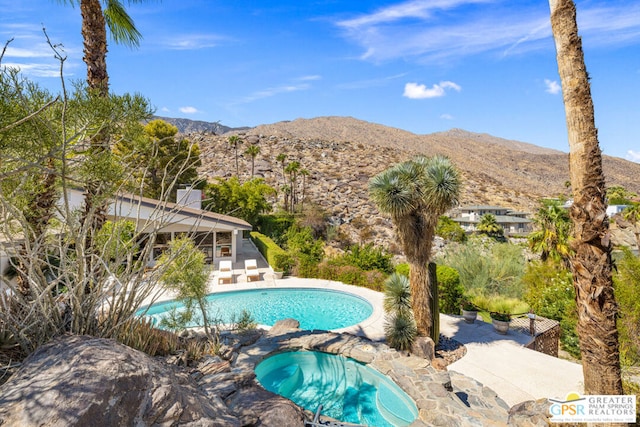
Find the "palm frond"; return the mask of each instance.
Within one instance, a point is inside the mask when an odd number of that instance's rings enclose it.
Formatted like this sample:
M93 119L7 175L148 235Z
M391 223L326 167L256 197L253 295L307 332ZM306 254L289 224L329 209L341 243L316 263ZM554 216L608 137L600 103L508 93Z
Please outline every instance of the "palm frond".
M104 11L103 10L105 21L113 39L117 43L132 47L138 47L142 38L142 34L137 29L132 19L126 11L122 3L118 0L107 0Z

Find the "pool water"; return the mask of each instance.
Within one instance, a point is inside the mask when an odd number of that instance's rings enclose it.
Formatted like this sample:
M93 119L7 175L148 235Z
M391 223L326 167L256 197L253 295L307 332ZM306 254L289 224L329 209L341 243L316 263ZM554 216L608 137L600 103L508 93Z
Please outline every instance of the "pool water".
M337 355L311 351L297 351L277 354L267 358L255 367L255 372L258 380L264 388L289 399L307 410L315 412L320 404L324 405L321 414L344 422L381 427L406 426L412 423L418 416L418 411L414 402L407 394L388 378L377 371L352 359Z
M228 324L239 319L242 310L247 310L258 324L272 326L278 321L287 318L293 318L299 321L301 329L311 330L315 329L330 330L343 328L357 324L371 316L374 308L365 300L357 296L343 292L311 288L278 288L274 289L260 289L214 293L207 296L207 312L209 320L218 319L223 323ZM168 316L174 307L179 311L185 309L179 301L162 302L140 310L137 314L149 316L159 325L162 318ZM202 319L196 318L189 326L202 326Z

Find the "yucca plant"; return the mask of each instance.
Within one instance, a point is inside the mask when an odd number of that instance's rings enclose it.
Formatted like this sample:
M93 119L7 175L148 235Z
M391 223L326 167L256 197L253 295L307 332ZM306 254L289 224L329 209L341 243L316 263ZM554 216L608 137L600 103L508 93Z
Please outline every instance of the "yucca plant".
M394 272L386 281L384 285L384 299L383 304L384 310L388 313L411 313L411 295L408 277Z
M387 320L384 328L387 341L390 346L398 350L405 351L410 350L417 335L417 329L413 314L411 307L411 296L409 280L406 276L397 273L393 273L386 281L384 287L385 288L383 305L387 315Z
M417 328L414 320L410 313L395 313L388 317L384 327L386 338L389 345L394 348L401 351L410 351L417 335Z

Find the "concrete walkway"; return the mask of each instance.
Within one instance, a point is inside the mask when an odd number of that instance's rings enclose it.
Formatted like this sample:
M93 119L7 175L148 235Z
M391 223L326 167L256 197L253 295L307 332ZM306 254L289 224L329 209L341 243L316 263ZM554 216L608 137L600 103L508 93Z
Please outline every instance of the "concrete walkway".
M440 333L465 345L467 351L466 355L447 367L451 371L455 371L475 379L494 390L508 405L512 406L523 401L544 398L556 398L564 400L569 392L583 393L583 374L581 365L541 353L524 347L532 340L531 336L512 330L506 335L499 335L493 328L492 324L477 320L472 324L465 323L461 316L440 315Z

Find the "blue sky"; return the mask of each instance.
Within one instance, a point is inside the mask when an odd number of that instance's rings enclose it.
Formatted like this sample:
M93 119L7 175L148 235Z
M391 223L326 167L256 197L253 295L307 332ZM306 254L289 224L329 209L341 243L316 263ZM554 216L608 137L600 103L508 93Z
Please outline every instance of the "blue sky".
M159 115L213 121L234 127L329 115L348 116L424 134L458 128L568 151L564 113L546 0L408 0L404 1L284 0L256 1L206 0L153 0L127 7L144 38L138 50L110 43L107 60L112 93L138 92L147 97ZM640 3L636 0L577 0L578 22L591 81L600 143L605 154L640 162ZM59 91L59 65L53 58L42 31L43 25L53 43L61 43L67 56L64 69L67 79L84 79L80 10L52 0L0 0L0 43L13 37L2 64L20 66L27 75L49 89Z

